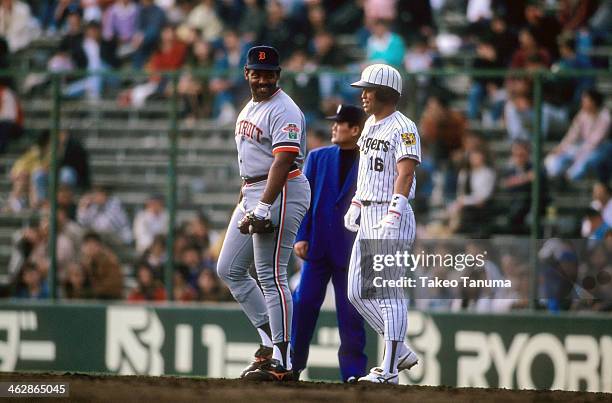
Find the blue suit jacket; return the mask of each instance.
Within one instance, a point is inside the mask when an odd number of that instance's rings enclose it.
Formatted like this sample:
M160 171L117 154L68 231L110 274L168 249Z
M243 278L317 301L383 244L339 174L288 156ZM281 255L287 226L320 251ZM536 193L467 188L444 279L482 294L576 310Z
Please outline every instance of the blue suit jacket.
M336 266L343 268L348 267L351 251L356 234L344 229L344 216L355 193L358 168L358 157L354 162L341 189L339 184L340 164L340 148L334 145L315 149L309 153L305 163L304 172L309 181L311 189L311 205L302 222L295 241L309 241L309 247L307 257L309 261L326 258Z

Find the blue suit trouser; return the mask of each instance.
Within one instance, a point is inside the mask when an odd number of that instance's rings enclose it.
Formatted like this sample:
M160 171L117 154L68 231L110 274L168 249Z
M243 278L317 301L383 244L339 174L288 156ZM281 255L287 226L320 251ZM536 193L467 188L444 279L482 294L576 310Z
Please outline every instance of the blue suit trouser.
M326 260L305 261L301 273L300 283L293 296L294 308L292 326L292 339L291 343L294 351L292 362L293 370L302 370L306 367L310 344L315 329L321 306L325 297L328 281L332 280L334 290L339 331L341 344L338 353L341 374L343 381L353 376L357 377L362 376L366 373L367 358L364 352L366 341L366 335L364 325L364 320L349 301L347 295L347 269L335 267L332 263Z

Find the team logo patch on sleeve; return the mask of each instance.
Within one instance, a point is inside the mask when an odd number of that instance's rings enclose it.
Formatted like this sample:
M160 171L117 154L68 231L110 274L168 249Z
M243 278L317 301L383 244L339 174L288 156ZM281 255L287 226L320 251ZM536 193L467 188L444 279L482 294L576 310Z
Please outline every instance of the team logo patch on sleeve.
M406 146L412 146L416 144L416 137L414 133L412 133L406 132L408 133L403 133L401 134L401 138L403 142Z
M299 128L296 124L290 123L281 130L286 133L287 133L287 138L293 140L297 140L299 136L300 132Z

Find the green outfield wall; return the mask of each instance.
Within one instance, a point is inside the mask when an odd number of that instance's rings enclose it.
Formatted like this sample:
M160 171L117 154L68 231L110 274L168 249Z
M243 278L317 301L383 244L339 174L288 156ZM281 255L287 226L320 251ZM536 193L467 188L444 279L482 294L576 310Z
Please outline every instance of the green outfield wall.
M237 377L258 346L258 337L241 311L234 304L197 306L173 305L20 304L4 303L0 305L0 371L73 371L160 375L165 374L216 377ZM410 312L408 340L421 357L421 363L408 374L402 374L403 383L436 385L604 391L612 392L612 316L523 314L491 315ZM339 380L336 351L339 341L335 312L322 312L312 345L308 369L303 379ZM378 361L383 348L373 333L369 332L367 352L372 366Z

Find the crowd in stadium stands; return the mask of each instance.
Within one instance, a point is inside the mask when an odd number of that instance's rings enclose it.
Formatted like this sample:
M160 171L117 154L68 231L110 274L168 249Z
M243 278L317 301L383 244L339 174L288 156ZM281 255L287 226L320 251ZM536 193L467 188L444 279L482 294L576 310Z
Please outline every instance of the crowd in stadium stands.
M8 60L37 38L57 39L57 47L46 64L49 72L87 71L87 76L67 76L62 89L64 97L95 101L110 93L121 106L143 107L150 98L166 98L174 89L164 71L180 71L177 88L182 101L182 119L187 123L204 118L231 125L242 102L250 95L241 75L246 48L259 42L277 47L283 59L283 85L305 113L309 127L308 149L326 145L328 130L317 125L319 118L333 113L339 102L358 103L358 93L346 86L343 77L325 71L334 68L351 75L366 63L383 62L415 74L443 66L445 58L459 54L471 55L471 67L480 68L563 71L608 67L608 59L592 54L593 47L612 44L612 2L593 0L437 0L369 0L359 1L297 0L61 0L49 1L0 0L0 68L9 66ZM418 75L409 84L403 101L416 109L423 150L415 208L418 218L437 208L440 218L420 227L419 239L460 234L483 239L495 233L494 216L501 197L507 222L505 234L528 234L532 212L531 184L537 175L542 180L539 214L554 217L547 188L562 188L586 177L596 177L592 204L582 218L581 234L592 253L585 261L573 244L553 238L538 251L547 285L547 309L612 309L612 281L600 273L612 273L612 225L610 112L592 77L559 76L543 81L542 132L545 139L559 142L544 158L542 172L534 172L531 150L535 109L533 77L509 73L505 76L474 76L469 84L465 109L457 109L453 92L439 76ZM152 194L132 221L110 188L96 185L83 146L66 131L60 136L57 255L62 295L66 298L122 298L132 301L165 300L164 273L168 216L162 196ZM48 176L50 160L48 132L44 134L16 161L10 173L12 188L4 209L15 212L31 209L43 210L40 223L15 233L10 269L18 297L48 298L46 276L48 268ZM232 299L215 275L215 260L223 237L211 230L205 215L181 224L174 234L174 299L181 301L216 301ZM528 290L527 255L504 253L487 261L489 277L513 279L518 286L480 296L469 290L424 303L428 308L502 310L526 307ZM0 153L8 141L19 136L24 123L19 101L9 80L0 78ZM505 129L511 154L505 166L497 165L489 137L470 130L474 125L491 130ZM126 294L123 269L116 251L126 247L134 248L138 256L131 272L136 284ZM454 34L440 28L445 11L462 4L468 24ZM120 68L146 69L148 80L123 80L98 72ZM572 298L581 304L567 305L567 295L588 292L591 297ZM439 244L431 250L456 252L450 245ZM473 243L466 248L477 252L479 245ZM197 74L204 68L212 74Z

